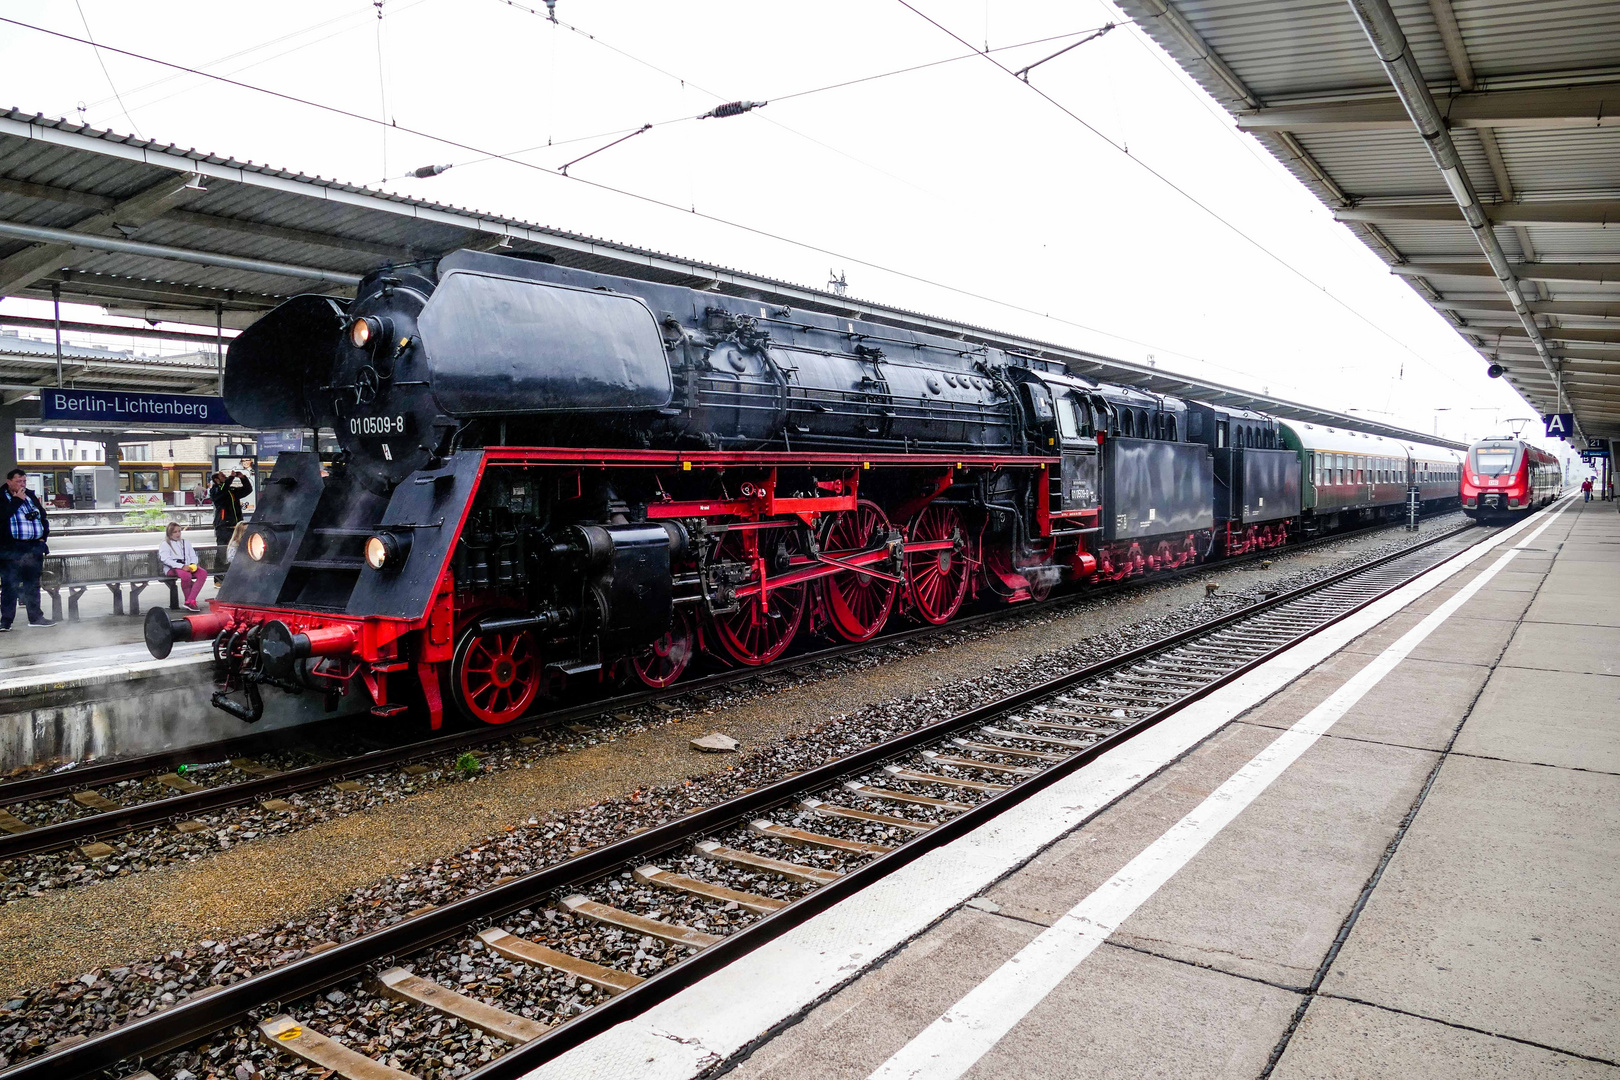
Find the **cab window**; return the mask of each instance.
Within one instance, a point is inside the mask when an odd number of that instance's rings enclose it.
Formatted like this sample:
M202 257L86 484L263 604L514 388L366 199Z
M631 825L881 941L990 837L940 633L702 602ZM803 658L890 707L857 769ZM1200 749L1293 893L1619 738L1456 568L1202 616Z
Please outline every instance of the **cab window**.
M1065 441L1074 441L1080 439L1080 428L1073 396L1067 393L1059 396L1057 409L1060 430L1062 437Z

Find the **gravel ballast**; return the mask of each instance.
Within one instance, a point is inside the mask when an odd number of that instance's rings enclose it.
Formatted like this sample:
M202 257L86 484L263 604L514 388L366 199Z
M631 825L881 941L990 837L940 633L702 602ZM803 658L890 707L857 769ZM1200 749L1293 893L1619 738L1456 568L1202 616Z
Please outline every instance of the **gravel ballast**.
M199 991L308 954L309 949L387 925L428 904L438 904L775 780L1252 603L1259 591L1292 589L1413 543L1411 534L1395 532L1278 556L1269 571L1250 564L885 649L803 672L624 715L596 731L562 731L532 744L500 744L470 779L450 770L408 777L402 771L367 779L361 793L318 791L290 799L309 820L279 831L259 809L220 814L182 855L161 851L176 835L123 837L128 846L103 864L69 861L7 889L13 902L0 909L0 986L24 988L0 993L0 1066L32 1056L62 1038L98 1031ZM321 1031L424 1079L461 1076L504 1047L499 1041L357 986L295 1009ZM595 1001L591 987L501 959L472 937L410 959L407 966L461 991L546 1023L566 1018ZM592 925L550 907L518 914L500 924L512 932L637 973L652 973L685 955L680 947ZM652 889L621 875L587 887L590 897L725 934L756 918L745 911ZM158 1076L291 1076L250 1030L241 1028L164 1060ZM748 891L761 891L761 879L689 854L667 859L664 868ZM894 831L783 812L780 823L880 843L903 842ZM743 849L836 867L847 857L792 848L737 830L721 841ZM713 730L741 740L741 755L701 755L686 746L690 738ZM806 887L778 881L775 895L788 900ZM1425 534L1456 525L1452 517L1426 524ZM1222 587L1205 597L1206 580Z

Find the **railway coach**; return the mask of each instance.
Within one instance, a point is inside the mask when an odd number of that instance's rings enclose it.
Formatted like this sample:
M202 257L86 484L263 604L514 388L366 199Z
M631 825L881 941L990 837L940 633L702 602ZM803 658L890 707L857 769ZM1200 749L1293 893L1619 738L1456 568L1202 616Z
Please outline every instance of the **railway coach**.
M1472 444L1466 454L1461 477L1460 495L1464 512L1480 521L1521 516L1554 500L1563 487L1562 468L1557 457L1515 436L1487 437Z
M696 656L745 667L773 663L804 632L857 642L876 636L893 616L944 624L973 596L1010 603L1042 598L1059 584L1116 581L1285 542L1307 518L1315 529L1383 504L1384 490L1334 503L1300 481L1304 443L1275 419L1093 382L1037 356L846 317L487 253L459 251L430 264L383 268L366 277L353 300L307 295L287 301L231 342L223 389L233 416L252 427L334 429L343 452L327 467L311 452L280 455L223 590L206 615L148 614L147 646L160 657L178 640L214 640L219 707L251 722L263 713L263 687L360 699L385 717L418 708L436 728L447 714L504 724L566 688L631 678L657 688L678 681Z
M1299 456L1303 493L1299 530L1308 535L1345 527L1394 520L1405 513L1409 486L1417 486L1422 507L1426 511L1455 508L1459 496L1460 457L1447 449L1313 424L1280 422L1284 443Z

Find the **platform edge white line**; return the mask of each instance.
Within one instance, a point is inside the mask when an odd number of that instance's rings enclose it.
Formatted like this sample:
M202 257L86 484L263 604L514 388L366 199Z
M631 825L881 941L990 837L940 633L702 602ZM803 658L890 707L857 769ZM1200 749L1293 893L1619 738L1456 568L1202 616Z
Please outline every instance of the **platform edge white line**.
M692 1080L742 1051L771 1030L851 982L871 966L1223 726L1513 537L1536 519L1532 517L1451 557L1401 589L1304 641L969 834L928 853L880 881L631 1020L623 1022L526 1074L526 1080Z

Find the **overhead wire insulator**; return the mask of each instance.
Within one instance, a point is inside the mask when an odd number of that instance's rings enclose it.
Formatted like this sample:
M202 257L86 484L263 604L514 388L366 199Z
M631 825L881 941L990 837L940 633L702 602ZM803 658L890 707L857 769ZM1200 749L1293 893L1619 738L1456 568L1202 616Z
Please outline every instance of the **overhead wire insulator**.
M734 101L720 105L698 117L699 119L710 118L726 118L742 114L759 107L765 106L769 102L759 101Z
M439 175L449 170L453 166L449 164L439 164L420 167L412 171L410 175L417 178L428 178Z

